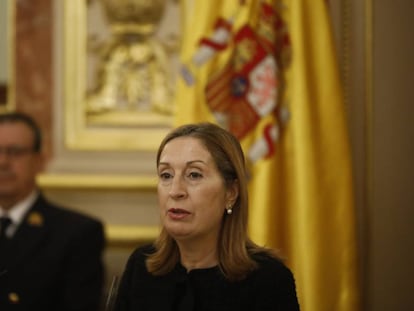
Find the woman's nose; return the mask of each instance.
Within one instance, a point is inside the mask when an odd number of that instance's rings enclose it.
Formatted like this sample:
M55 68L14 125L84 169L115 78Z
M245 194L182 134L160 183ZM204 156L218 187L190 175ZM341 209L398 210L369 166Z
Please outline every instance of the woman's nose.
M186 193L186 190L184 180L179 176L175 176L172 180L171 187L169 193L171 197L176 198L180 198L185 197Z

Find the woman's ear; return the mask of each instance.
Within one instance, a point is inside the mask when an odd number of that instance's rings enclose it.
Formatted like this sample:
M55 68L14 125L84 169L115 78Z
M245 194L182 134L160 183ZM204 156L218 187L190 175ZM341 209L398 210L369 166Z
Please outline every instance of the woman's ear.
M228 188L227 190L226 199L227 205L229 205L233 206L235 203L238 197L239 193L239 183L237 179L236 178Z

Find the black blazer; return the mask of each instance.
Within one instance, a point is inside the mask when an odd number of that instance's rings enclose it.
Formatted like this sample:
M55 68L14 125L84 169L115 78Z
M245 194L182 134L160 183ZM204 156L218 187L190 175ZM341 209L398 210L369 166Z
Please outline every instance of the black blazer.
M91 311L98 310L101 302L103 279L103 273L102 254L104 246L104 236L102 223L90 217L52 205L41 194L25 217L12 239L9 240L5 250L0 256L0 311L26 311L31 310L53 311L78 310Z
M218 311L300 311L296 294L295 281L292 273L283 262L264 253L252 255L252 259L258 264L258 268L247 275L243 280L231 282L227 280L217 266L203 269L195 269L188 272L179 262L170 273L159 276L154 276L148 272L145 261L148 255L154 252L154 246L143 246L134 251L128 261L120 283L115 305L115 311L156 311L160 310L169 311L187 310Z

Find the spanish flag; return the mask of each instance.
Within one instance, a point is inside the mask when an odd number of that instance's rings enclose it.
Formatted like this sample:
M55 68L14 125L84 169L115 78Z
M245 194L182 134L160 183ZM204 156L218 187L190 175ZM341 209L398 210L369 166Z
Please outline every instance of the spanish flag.
M256 243L278 249L295 275L301 311L359 311L360 307L355 215L353 193L351 156L343 98L328 11L324 0L239 1L235 0L217 0L201 1L181 0L182 41L180 55L181 65L176 97L176 125L192 122L211 121L226 127L238 137L246 153L251 179L249 183L250 206L249 225L250 236Z

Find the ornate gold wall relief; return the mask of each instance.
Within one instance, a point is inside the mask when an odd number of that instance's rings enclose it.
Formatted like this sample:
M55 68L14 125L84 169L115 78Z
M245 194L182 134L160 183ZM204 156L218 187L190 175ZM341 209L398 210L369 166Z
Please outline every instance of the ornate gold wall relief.
M171 27L171 17L166 16L171 10L167 10L167 5L174 6L165 0L148 1L144 0L96 0L92 1L66 0L64 9L65 55L64 60L65 66L66 143L68 148L77 149L102 150L155 150L167 130L171 127L174 110L173 94L174 74L174 61L178 47L176 39L178 27ZM170 18L168 26L163 28L164 18Z

